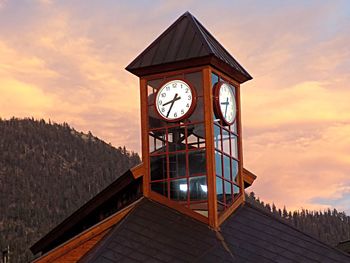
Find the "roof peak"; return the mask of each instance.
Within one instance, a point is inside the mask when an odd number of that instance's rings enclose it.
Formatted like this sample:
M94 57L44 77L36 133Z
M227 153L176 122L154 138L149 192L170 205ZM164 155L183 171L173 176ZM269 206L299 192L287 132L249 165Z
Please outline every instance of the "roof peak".
M186 61L187 67L196 60L201 59L203 64L213 64L213 57L217 63L213 66L225 68L229 70L228 74L233 76L241 83L252 78L249 74L233 57L214 37L189 11L186 11L157 38L137 57L125 68L138 76L163 72L169 69L162 65L173 65L170 69L179 69L183 66L180 62ZM202 59L206 57L211 59L207 60Z

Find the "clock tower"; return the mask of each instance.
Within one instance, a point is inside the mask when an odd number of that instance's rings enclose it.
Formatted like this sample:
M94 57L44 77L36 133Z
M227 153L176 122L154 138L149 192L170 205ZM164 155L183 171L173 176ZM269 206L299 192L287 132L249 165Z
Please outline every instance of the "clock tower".
M194 16L187 12L179 18L132 62L125 68L140 78L141 121L142 139L142 163L133 173L143 177L143 192L144 196L175 209L207 224L216 229L244 200L243 162L240 101L240 85L252 77L204 27Z

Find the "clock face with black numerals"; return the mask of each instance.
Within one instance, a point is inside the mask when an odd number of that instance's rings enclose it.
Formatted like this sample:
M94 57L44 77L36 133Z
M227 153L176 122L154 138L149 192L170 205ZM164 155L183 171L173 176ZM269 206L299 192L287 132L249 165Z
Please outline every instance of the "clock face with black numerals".
M225 82L220 82L218 83L217 83L214 89L214 106L215 112L218 118L222 120L226 125L231 125L235 122L237 110L236 103L234 88L233 86Z
M179 121L188 117L192 113L195 106L196 98L195 91L189 83L183 80L176 79L167 82L160 87L155 98L155 107L160 117L168 121L172 122Z

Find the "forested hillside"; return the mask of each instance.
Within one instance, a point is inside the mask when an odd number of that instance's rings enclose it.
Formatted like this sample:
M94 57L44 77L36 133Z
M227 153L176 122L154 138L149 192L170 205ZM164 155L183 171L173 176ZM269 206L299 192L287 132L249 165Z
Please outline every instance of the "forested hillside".
M314 211L303 209L300 211L288 211L285 207L282 209L278 208L273 204L265 203L255 196L254 192L251 192L247 197L247 201L259 207L267 212L275 215L276 217L281 218L293 226L302 231L332 246L336 246L341 241L350 240L350 216L348 216L343 212L339 212L335 209L328 209L324 211Z
M10 246L11 262L27 262L32 256L28 248L36 241L97 193L113 181L122 173L129 168L140 162L138 154L128 152L125 148L115 148L90 134L79 133L65 124L61 125L48 123L31 119L20 120L16 119L10 120L0 120L0 249Z

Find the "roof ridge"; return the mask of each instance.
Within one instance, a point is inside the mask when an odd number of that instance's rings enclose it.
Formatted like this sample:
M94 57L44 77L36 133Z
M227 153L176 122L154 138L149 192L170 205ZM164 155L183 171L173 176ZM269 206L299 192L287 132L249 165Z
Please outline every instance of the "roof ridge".
M294 226L282 218L277 217L277 216L270 212L270 213L263 209L249 202L245 201L241 206L241 207L246 206L251 208L275 220L289 227L298 232L307 236L317 242L326 247L337 251L349 257L350 257L350 255L347 253L322 241L309 234L298 229Z
M143 55L147 53L151 48L159 42L162 38L164 36L176 26L178 22L180 22L184 17L189 16L186 14L190 12L187 11L177 19L163 32L154 40L149 44L149 46L140 53L126 68L127 70L129 67L133 67L136 62L139 58L142 60L143 60Z
M191 24L195 30L203 39L206 45L205 46L207 50L210 54L214 54L213 50L210 44L204 35L200 27L203 27L199 22L191 13L187 12L189 17L192 22Z

